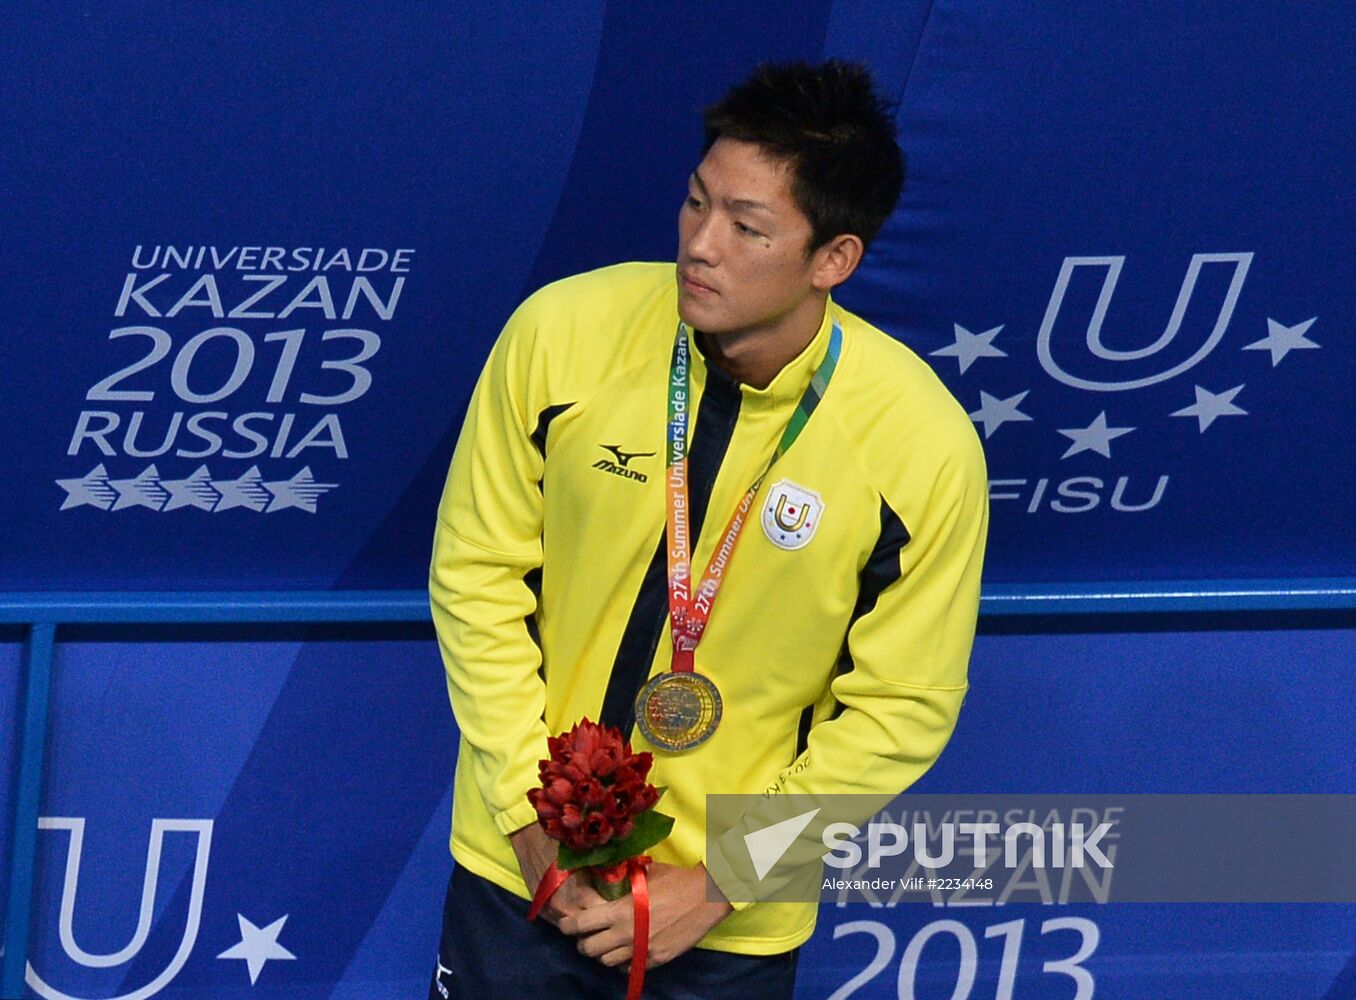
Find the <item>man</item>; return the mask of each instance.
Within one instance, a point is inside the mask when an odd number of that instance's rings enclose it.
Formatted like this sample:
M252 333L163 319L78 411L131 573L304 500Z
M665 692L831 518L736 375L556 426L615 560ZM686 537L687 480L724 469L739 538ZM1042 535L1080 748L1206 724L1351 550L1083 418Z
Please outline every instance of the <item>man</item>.
M429 587L460 735L451 844L457 866L447 898L439 971L429 996L622 996L633 941L631 901L606 902L573 875L545 911L549 926L524 920L528 899L555 854L527 799L549 736L586 717L613 725L656 758L650 781L668 788L660 805L677 823L652 854L648 997L790 997L798 947L814 930L814 904L735 904L707 897L704 796L713 793L890 793L905 789L934 762L956 723L974 631L987 515L985 463L971 422L926 365L902 345L831 302L896 204L904 175L892 117L859 65L765 66L706 113L706 146L680 211L677 265L622 264L557 282L533 295L515 312L490 357L471 403L440 508Z

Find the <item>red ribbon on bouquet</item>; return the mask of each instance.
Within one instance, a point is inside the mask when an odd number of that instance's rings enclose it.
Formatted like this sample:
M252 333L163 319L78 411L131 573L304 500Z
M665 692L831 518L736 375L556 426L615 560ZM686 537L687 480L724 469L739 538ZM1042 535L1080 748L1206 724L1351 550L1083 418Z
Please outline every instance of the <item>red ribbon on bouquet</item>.
M639 1000L642 992L648 953L650 906L646 870L652 859L646 855L633 856L607 868L597 867L587 869L592 878L605 884L613 884L629 879L633 910L633 953L629 967L627 1000ZM561 869L553 861L538 886L527 916L528 921L535 919L548 901L573 872Z
M654 760L649 752L634 753L618 729L583 720L566 732L547 739L550 758L539 761L540 786L527 793L545 833L560 843L557 855L536 889L527 919L532 920L573 872L582 872L605 899L616 900L629 891L633 899L633 952L628 983L628 1000L640 998L648 955L650 908L646 869L652 859L644 852L665 839L674 821L653 808L663 791L646 781Z

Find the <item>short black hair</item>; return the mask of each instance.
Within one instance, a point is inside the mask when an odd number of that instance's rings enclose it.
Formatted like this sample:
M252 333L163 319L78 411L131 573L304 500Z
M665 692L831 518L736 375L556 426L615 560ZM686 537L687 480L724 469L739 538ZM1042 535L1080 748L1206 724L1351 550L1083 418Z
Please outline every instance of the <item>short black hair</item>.
M863 64L832 60L813 66L802 62L759 65L748 80L731 88L721 100L704 111L705 137L703 155L722 137L754 143L773 156L789 161L792 171L792 194L813 228L807 254L840 234L854 234L869 246L896 205L904 182L905 160L897 142L893 104L877 94L869 71Z

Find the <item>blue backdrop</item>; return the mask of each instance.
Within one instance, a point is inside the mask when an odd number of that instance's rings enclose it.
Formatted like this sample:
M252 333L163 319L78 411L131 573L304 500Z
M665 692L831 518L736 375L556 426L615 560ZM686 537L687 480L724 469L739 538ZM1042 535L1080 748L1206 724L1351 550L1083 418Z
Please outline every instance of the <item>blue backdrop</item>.
M677 204L700 143L699 110L760 58L868 57L894 95L911 168L903 203L842 299L931 360L983 431L995 486L991 581L1350 575L1356 544L1342 500L1356 489L1356 468L1334 459L1333 432L1356 417L1346 289L1356 230L1344 172L1356 145L1352 90L1351 13L1212 4L1106 9L1006 2L982 4L614 5L444 11L232 5L161 12L135 5L12 16L6 44L8 238L3 242L5 466L0 583L9 588L418 587L427 562L428 524L468 390L505 316L528 291L567 273L622 259L671 257Z
M0 242L1 591L421 588L435 506L470 387L503 320L527 292L568 273L624 259L671 259L683 182L700 152L700 109L762 59L864 58L893 97L910 168L904 200L840 299L927 358L973 416L989 457L993 518L986 583L1356 577L1356 537L1346 506L1356 475L1339 442L1356 414L1349 288L1356 233L1347 169L1356 161L1356 7L1326 5L814 0L786 3L560 5L10 5L0 38L6 238ZM447 869L448 790L455 737L436 652L425 631L368 629L65 630L58 635L31 955L41 997L422 996ZM960 731L925 786L931 791L1353 791L1350 670L1356 637L1349 615L1338 629L983 636ZM1106 997L1356 997L1354 907L1009 907L970 911L826 909L803 966L801 995L947 997L974 967L973 997L999 996L1003 957L1015 962L1015 997L1090 997L1061 963L1097 938L1080 962ZM16 636L0 634L0 774L14 774L21 660ZM160 875L142 910L148 850L159 843Z

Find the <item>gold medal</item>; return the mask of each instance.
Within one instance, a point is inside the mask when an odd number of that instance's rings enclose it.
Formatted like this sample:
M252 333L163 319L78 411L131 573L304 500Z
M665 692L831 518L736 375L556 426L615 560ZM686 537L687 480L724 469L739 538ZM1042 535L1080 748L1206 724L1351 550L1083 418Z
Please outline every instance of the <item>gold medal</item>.
M638 693L635 705L636 721L643 736L656 747L671 752L685 751L704 743L715 731L722 717L722 700L716 685L706 676L690 671L674 672L670 671L651 678Z

